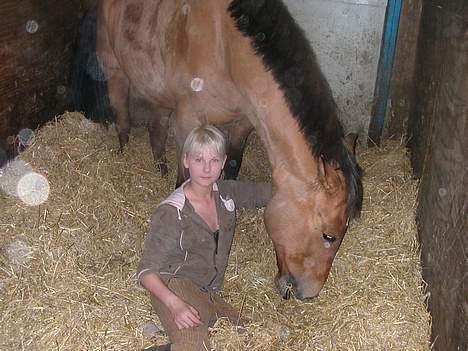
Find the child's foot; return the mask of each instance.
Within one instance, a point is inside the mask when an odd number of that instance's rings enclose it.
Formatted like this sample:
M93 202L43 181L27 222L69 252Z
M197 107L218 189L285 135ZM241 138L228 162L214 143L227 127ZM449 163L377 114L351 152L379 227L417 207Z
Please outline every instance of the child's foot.
M167 344L163 345L160 345L152 346L141 351L170 351L171 349L171 344Z

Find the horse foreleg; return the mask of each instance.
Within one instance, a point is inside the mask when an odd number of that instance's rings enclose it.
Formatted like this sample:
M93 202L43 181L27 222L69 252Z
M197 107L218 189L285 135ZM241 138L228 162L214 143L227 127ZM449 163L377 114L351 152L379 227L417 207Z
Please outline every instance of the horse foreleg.
M180 186L185 180L189 178L188 170L184 168L182 155L182 151L185 140L190 131L194 128L198 126L202 123L201 119L194 113L192 108L189 102L181 102L177 107L175 113L175 135L177 156L178 168L176 186L176 188Z
M240 169L242 161L244 148L245 148L247 138L253 129L252 125L247 119L243 119L236 122L229 130L226 154L227 152L227 159L224 168L224 179L237 179Z
M129 103L129 113L132 127L145 125L148 129L150 142L154 159L159 169L162 176L166 176L168 173L167 161L165 157L165 150L167 137L168 133L171 110L161 108L145 98L132 86L130 86Z
M108 90L110 102L114 116L114 120L116 124L120 147L120 151L123 151L124 147L128 144L130 128L130 120L128 112L128 105L129 83L128 79L122 70L113 69L111 73L106 73L107 79Z
M97 16L96 47L96 53L98 61L105 75L110 104L114 117L118 133L120 148L121 152L126 144L128 144L130 127L130 122L128 110L129 80L121 68L110 43L107 31L106 22L104 16L104 12L100 9Z
M149 119L148 124L148 128L150 140L151 145L154 159L157 162L162 176L166 176L168 173L167 161L165 155L165 151L166 143L168 132L170 116L170 111L163 109L155 109L153 116Z

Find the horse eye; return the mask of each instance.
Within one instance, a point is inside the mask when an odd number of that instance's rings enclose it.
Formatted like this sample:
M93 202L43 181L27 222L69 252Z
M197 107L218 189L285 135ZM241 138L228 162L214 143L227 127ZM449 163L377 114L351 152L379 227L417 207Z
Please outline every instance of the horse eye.
M323 233L323 237L326 241L331 242L332 242L336 241L336 237L329 235L325 233Z

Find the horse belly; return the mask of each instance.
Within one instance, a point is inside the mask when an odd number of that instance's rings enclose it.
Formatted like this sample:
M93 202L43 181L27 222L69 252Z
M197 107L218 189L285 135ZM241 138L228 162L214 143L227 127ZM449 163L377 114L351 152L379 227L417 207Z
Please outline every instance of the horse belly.
M127 62L135 61L135 65L142 68L136 70L131 67L126 67L125 70L132 86L147 100L157 105L165 108L174 109L176 103L175 98L171 92L169 81L165 76L162 70L156 70L153 68L162 65L162 63L150 64L147 60L143 60L139 63L138 60L128 60Z

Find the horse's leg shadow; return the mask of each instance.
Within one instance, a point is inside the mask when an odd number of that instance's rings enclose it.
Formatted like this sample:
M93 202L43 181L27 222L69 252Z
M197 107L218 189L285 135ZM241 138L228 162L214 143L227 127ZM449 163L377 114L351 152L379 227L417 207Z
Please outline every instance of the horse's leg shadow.
M253 129L253 126L247 118L245 118L235 122L229 129L227 141L227 147L226 151L227 155L227 159L224 168L224 179L237 179L241 166L242 162L244 149L246 144L246 140Z

